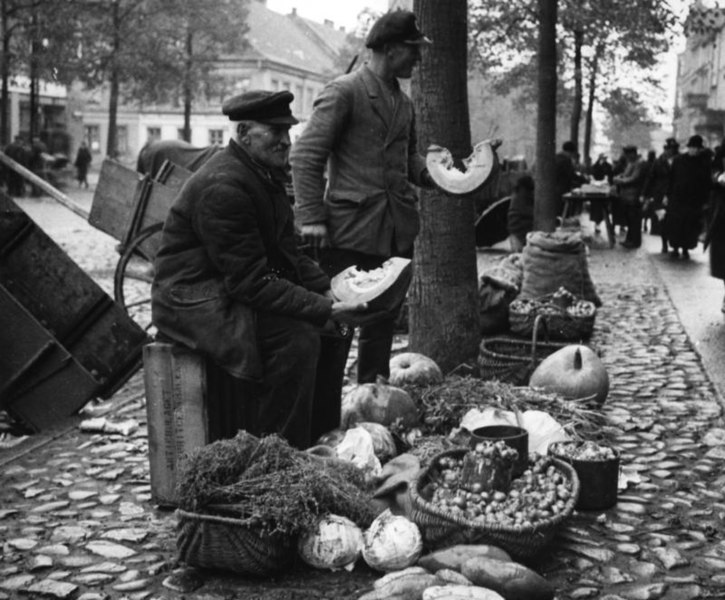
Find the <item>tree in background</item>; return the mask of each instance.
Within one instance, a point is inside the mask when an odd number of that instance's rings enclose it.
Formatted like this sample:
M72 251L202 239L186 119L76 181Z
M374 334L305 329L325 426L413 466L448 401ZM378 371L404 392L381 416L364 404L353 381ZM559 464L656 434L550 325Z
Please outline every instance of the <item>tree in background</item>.
M589 156L591 140L591 123L595 103L604 101L612 92L620 87L622 73L627 70L635 72L640 84L654 86L656 81L646 75L669 45L669 34L677 20L667 0L644 0L637 2L622 0L560 0L557 36L559 52L558 77L570 90L570 101L564 104L565 97L559 95L559 113L566 111L570 119L569 136L578 142L585 84L588 88L584 148L585 157ZM487 77L496 80L500 89L535 88L530 65L535 60L537 13L535 0L473 0L471 42L479 64Z
M476 355L480 338L479 323L473 201L471 197L451 197L438 190L420 190L421 231L416 241L414 275L409 296L410 344L412 350L428 355L447 371L469 360ZM467 90L467 0L452 0L442 3L431 0L416 0L413 6L421 28L434 42L434 46L423 50L422 61L412 80L412 94L418 122L419 150L423 152L432 143L448 148L457 160L467 156L471 153Z

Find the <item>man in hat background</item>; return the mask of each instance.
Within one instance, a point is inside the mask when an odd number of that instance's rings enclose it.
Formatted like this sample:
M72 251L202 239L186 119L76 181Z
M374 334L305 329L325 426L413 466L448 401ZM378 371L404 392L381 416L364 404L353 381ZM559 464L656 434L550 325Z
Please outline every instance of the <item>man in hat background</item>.
M640 198L646 174L645 164L640 158L636 146L628 145L623 148L623 154L626 160L626 164L623 172L613 178L613 183L617 186L619 202L622 210L627 233L625 239L621 244L628 249L633 249L641 246L642 234L642 207Z
M668 186L666 212L664 228L668 243L672 247L671 256L678 259L680 249L684 259L689 259L689 251L697 246L702 227L703 210L708 198L711 186L711 164L710 155L704 151L703 138L694 134L687 142L687 153L677 155L672 164Z
M296 215L302 236L319 251L320 264L330 276L353 264L366 271L379 267L391 256L411 257L419 223L415 185L433 186L422 156L418 155L413 102L401 89L397 78L409 78L421 57L421 47L431 43L418 28L414 13L399 9L384 15L372 26L365 43L372 52L370 60L359 69L336 79L327 85L316 100L312 116L296 143L291 156L296 204ZM360 328L358 354L357 382L375 382L378 375L387 377L396 313L385 313L373 322Z
M679 153L679 143L673 138L668 138L665 143L663 151L656 159L646 178L642 194L648 206L648 214L651 224L650 233L654 235L660 235L662 243L661 253L667 253L669 249L664 227L665 200L669 184L670 172L675 158Z
M320 329L331 319L342 319L348 310L361 310L365 305L349 305L332 300L329 279L312 260L298 253L293 222L293 213L284 186L290 146L289 128L298 121L292 116L289 105L294 96L288 92L251 91L224 102L223 111L234 123L234 136L227 147L210 158L184 185L167 216L157 257L152 292L152 316L161 340L171 341L202 353L213 367L219 367L227 379L223 386L241 394L237 399L240 422L227 424L227 436L242 428L254 434L279 433L298 448L308 447L315 433L313 421L317 359L320 352Z

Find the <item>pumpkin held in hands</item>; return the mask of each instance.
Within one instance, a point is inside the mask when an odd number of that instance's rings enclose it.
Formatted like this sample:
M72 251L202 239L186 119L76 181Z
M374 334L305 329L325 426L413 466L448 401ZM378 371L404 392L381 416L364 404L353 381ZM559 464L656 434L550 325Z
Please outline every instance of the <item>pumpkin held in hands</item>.
M398 386L407 384L420 385L425 385L441 383L444 379L441 370L433 360L422 354L410 352L405 352L392 357L389 364L390 374L389 381L391 385Z
M550 355L542 361L532 374L528 385L533 388L539 388L547 392L556 393L567 399L590 400L600 406L605 402L609 389L609 377L605 366L595 352L586 346L580 345L568 345Z

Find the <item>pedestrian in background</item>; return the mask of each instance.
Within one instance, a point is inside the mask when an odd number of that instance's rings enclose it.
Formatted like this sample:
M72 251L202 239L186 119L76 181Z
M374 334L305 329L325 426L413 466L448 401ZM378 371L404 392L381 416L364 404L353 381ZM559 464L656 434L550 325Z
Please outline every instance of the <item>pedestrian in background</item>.
M682 258L689 259L689 251L697 246L702 229L703 210L708 198L711 187L711 166L710 155L704 152L703 138L694 134L687 142L687 153L677 155L672 164L668 189L665 222L665 234L672 249L670 255L678 259L682 250Z
M517 253L522 251L526 243L526 235L533 230L534 214L534 179L529 175L523 175L517 180L510 198L510 202L507 217L507 227L509 235L509 242L511 251Z
M79 148L73 165L76 167L76 176L79 186L87 189L89 186L87 179L88 170L92 160L92 156L85 140L83 140Z
M664 227L665 205L665 200L669 184L670 173L674 159L679 153L679 143L673 138L667 138L662 153L658 156L648 174L644 186L643 195L649 207L650 233L654 235L660 235L662 244L661 253L667 253L669 249Z
M578 154L576 144L571 141L567 141L562 144L561 151L555 155L555 178L556 214L562 215L564 203L563 196L572 190L577 184L578 179L577 168L577 158Z
M613 177L613 182L617 187L619 199L627 232L625 240L620 244L629 250L641 247L642 231L642 210L640 197L645 178L645 164L640 158L636 146L628 145L623 148L623 153L626 160L626 165L622 173Z
M327 85L316 100L311 117L292 150L291 159L296 205L296 219L300 225L300 233L308 244L319 249L320 266L331 276L354 264L364 271L378 268L388 259L395 256L411 258L419 223L415 185L433 187L433 182L425 167L425 158L418 153L413 103L400 87L398 78L408 79L421 57L421 48L432 42L418 29L414 12L398 10L385 13L372 25L365 43L372 52L370 61L354 72L338 77ZM360 327L358 352L357 383L375 382L378 376L388 377L393 335L398 311L383 314L373 322Z
M13 141L7 145L3 152L22 167L28 168L30 155L29 149L20 135L16 135ZM13 169L6 168L6 178L8 194L13 197L23 197L25 194L25 181L24 177Z
M29 164L29 169L38 177L42 179L46 179L46 158L48 151L46 144L37 135L32 138L30 153ZM41 196L42 192L41 188L34 183L32 185L32 195L35 197Z
M590 174L594 181L604 181L610 185L612 184L613 168L606 155L602 153L598 157L591 169ZM604 219L604 210L602 206L599 202L590 202L590 218L595 224L594 230L596 235L600 233L600 227L601 223Z

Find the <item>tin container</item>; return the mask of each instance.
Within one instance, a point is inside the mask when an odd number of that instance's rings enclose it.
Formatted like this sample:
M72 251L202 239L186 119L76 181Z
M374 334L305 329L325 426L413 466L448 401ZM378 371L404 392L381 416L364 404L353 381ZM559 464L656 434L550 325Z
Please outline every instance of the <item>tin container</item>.
M523 428L515 426L505 425L492 425L475 429L471 433L470 446L474 447L479 443L487 441L493 442L500 441L504 441L506 445L516 450L518 454L518 458L514 464L512 475L514 478L519 476L525 471L528 466L528 432Z

